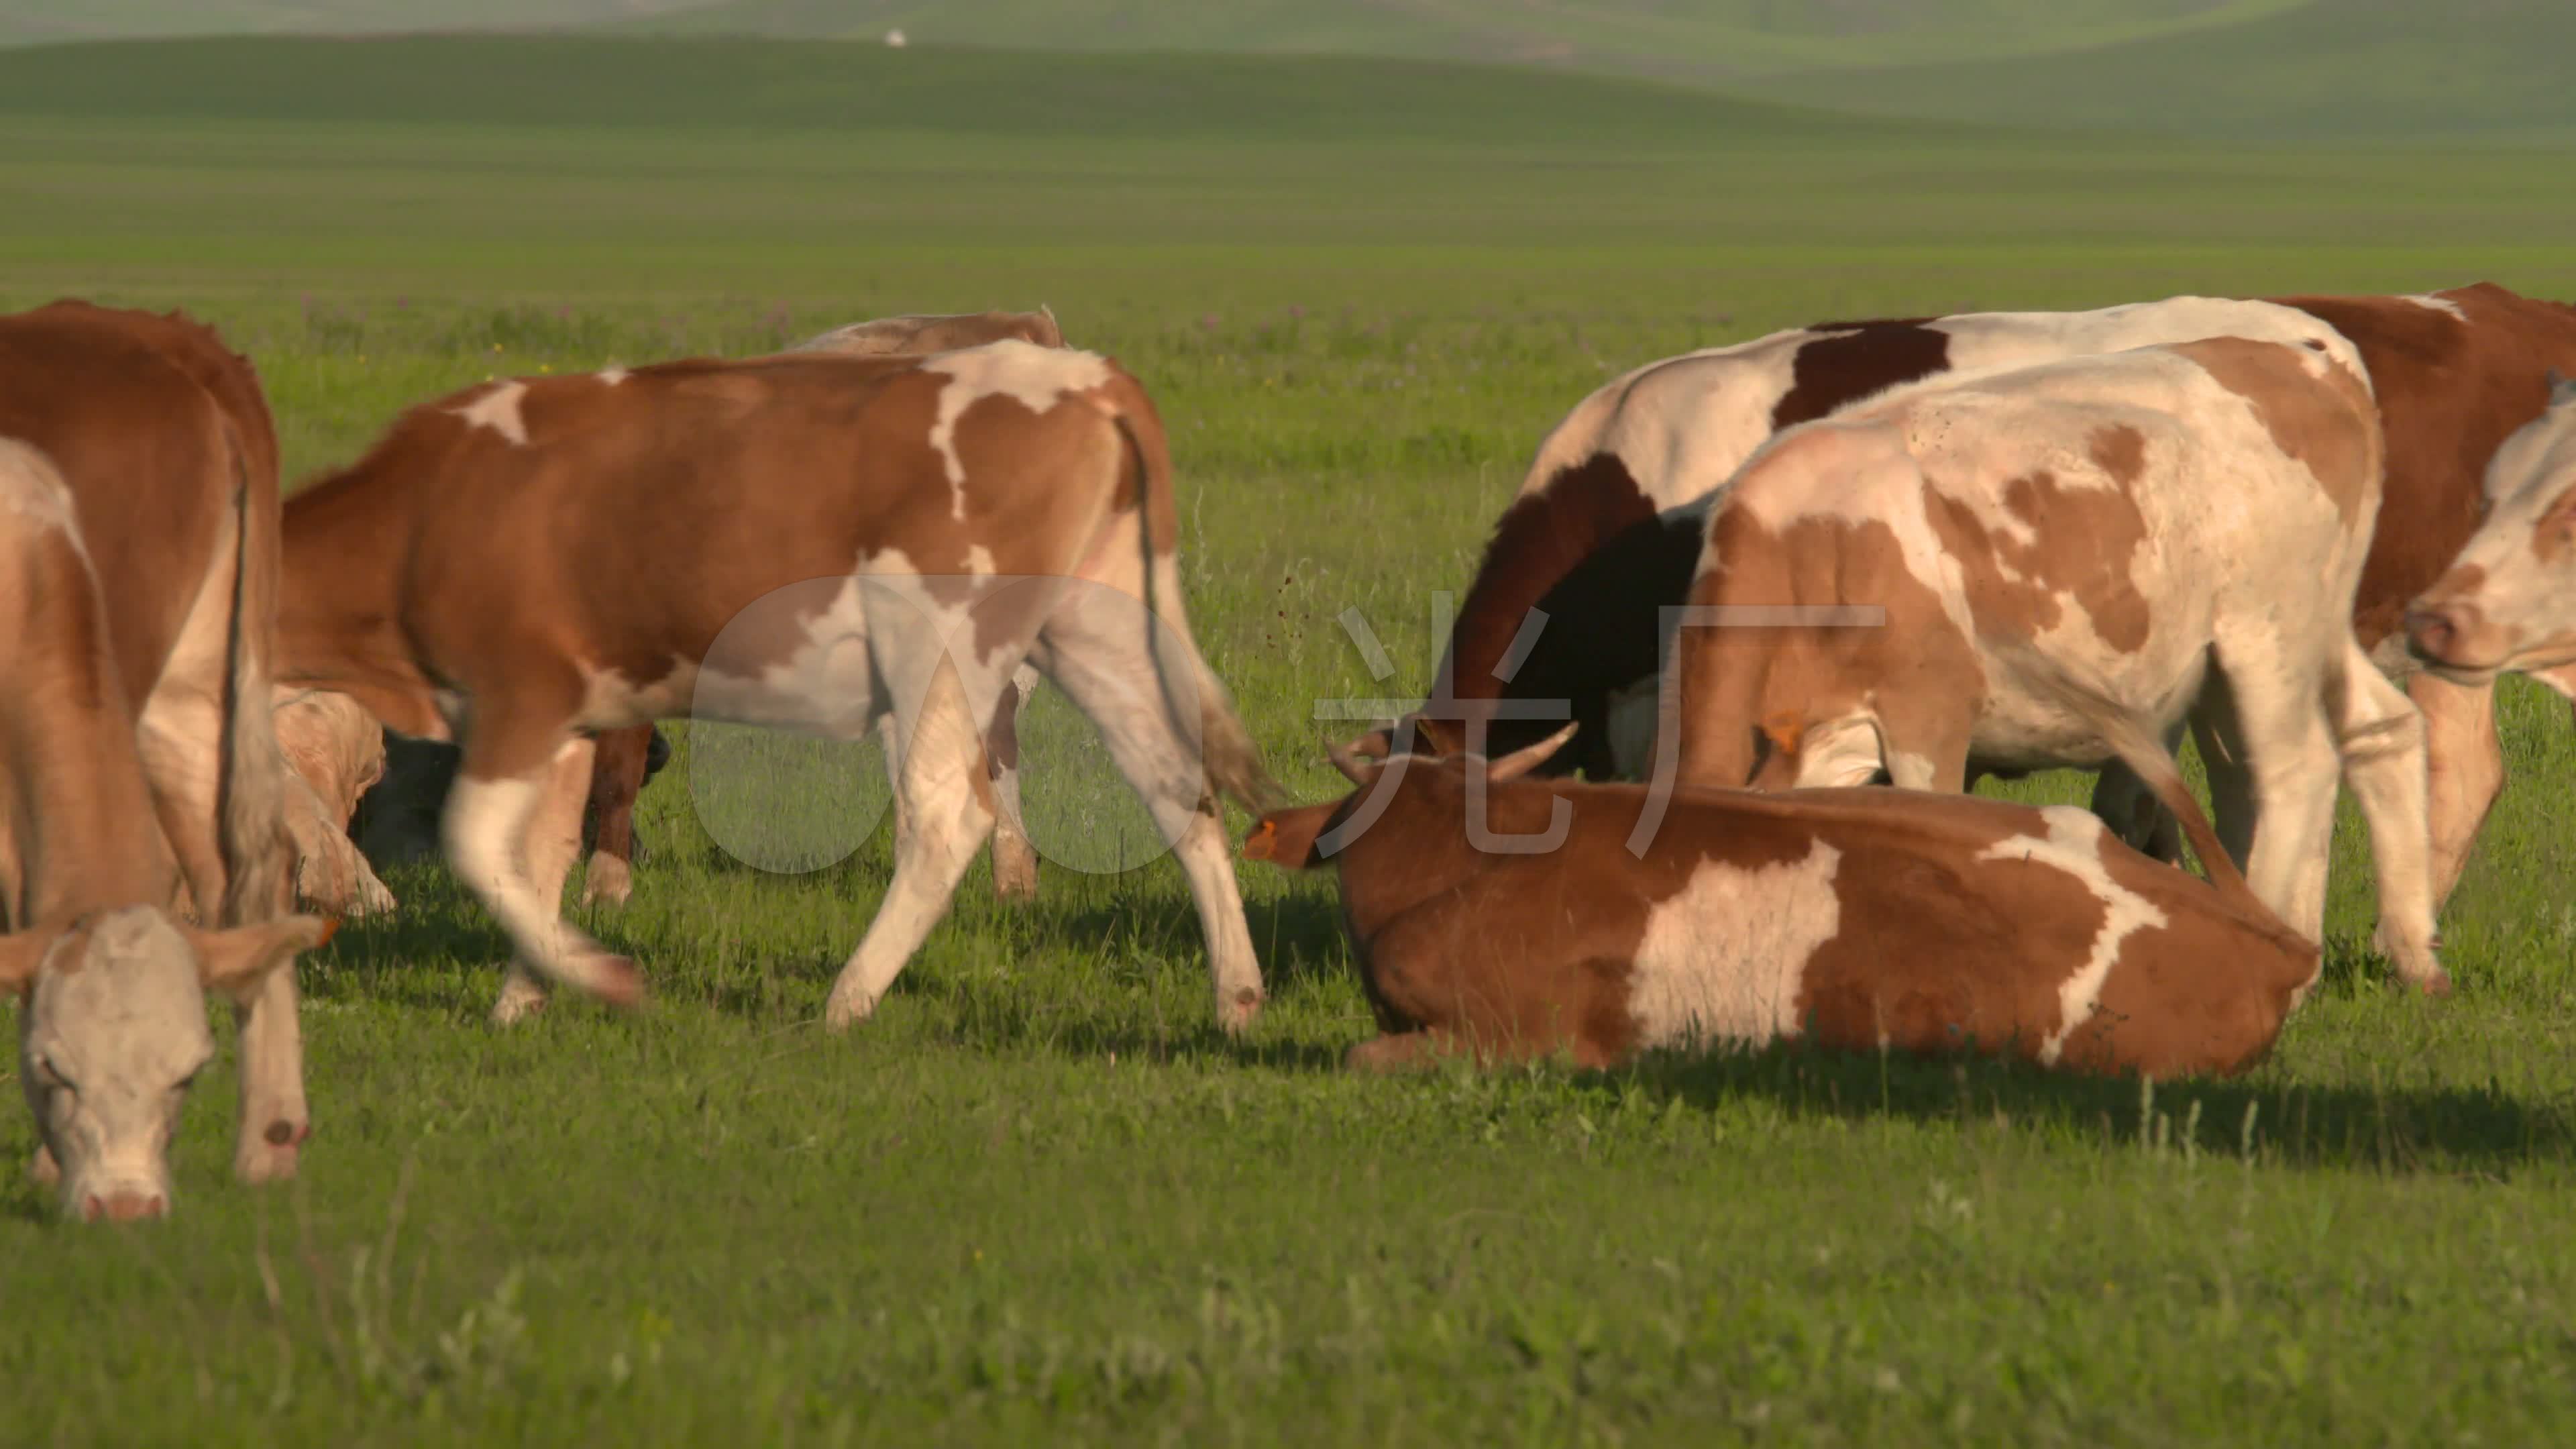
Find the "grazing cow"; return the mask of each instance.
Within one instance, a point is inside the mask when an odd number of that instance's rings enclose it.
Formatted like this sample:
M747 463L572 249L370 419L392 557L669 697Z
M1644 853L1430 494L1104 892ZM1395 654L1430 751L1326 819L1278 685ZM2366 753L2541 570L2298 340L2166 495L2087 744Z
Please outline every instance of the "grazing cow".
M635 843L632 812L643 785L666 763L670 747L653 725L599 733L582 842L588 860L581 900L624 904L631 896ZM1065 345L1050 308L1038 312L895 316L846 325L802 342L788 351L854 355L917 355L962 348L1015 337L1047 348ZM996 894L1007 901L1033 899L1038 891L1038 856L1027 838L1020 816L1015 732L1016 710L1036 684L1037 674L1025 665L1016 672L988 742L987 771L995 783L998 817L990 845ZM421 748L404 752L435 772L402 777L380 809L370 811L374 855L381 863L428 854L434 849L438 815L457 766L454 749L413 742ZM891 715L881 731L890 766L895 754ZM909 832L898 794L897 837Z
M2576 669L2576 382L2548 372L2550 399L2543 414L2514 433L2495 454L2483 483L2489 506L2486 520L2446 571L2415 603L2404 619L2409 649L2432 673L2472 688L2491 688L2496 676L2508 671L2532 673L2567 695Z
M105 621L157 822L175 855L188 906L205 925L243 926L279 918L291 907L296 865L285 773L272 725L272 622L277 598L279 504L276 433L254 369L209 329L178 313L159 316L67 300L0 318L0 433L41 452L69 489L80 537L105 598ZM248 1182L290 1176L308 1129L294 974L283 970L259 976L257 995L238 1010L242 1111L234 1170Z
M1824 323L1654 362L1616 378L1580 402L1542 442L1517 498L1501 515L1455 621L1438 678L1443 715L1490 720L1497 749L1528 743L1554 726L1545 718L1492 717L1497 700L1565 699L1585 741L1540 768L1600 776L1640 774L1659 661L1658 607L1683 603L1712 496L1769 436L1898 385L1930 378L2216 335L2291 342L2332 334L2312 318L2266 303L2180 296L2086 312L1990 312L1931 318Z
M1493 711L1484 701L1565 699L1592 735L1591 749L1540 768L1637 775L1649 756L1660 643L1656 610L1684 603L1714 491L1773 429L1812 419L1898 383L2005 360L2041 361L2052 329L2064 355L2220 334L2282 341L2259 304L2180 298L2094 314L1988 314L1824 325L1652 363L1611 382L1576 407L1542 446L1518 498L1502 516L1452 631L1441 682L1460 697L1446 713ZM2382 514L2355 598L2355 631L2382 669L2402 678L2414 669L2394 635L2404 605L2431 582L2478 524L2481 476L2500 441L2542 410L2544 366L2576 372L2576 309L2482 283L2419 296L2289 296L2270 301L2332 326L2361 352L2382 417L2388 457ZM2490 689L2417 672L2404 683L2426 722L2436 904L2448 897L2504 778ZM2094 808L2168 860L2176 853L2170 820L2115 760L2102 771ZM1547 725L1506 717L1493 724L1498 747L1527 741ZM1547 617L1532 645L1517 645L1533 607ZM2224 319L2205 307L2240 309Z
M896 779L912 821L884 904L832 991L826 1024L837 1031L869 1013L939 917L995 815L981 745L1002 685L1027 657L1089 716L1176 851L1199 908L1221 1022L1240 1027L1259 1010L1262 986L1209 783L1250 804L1276 787L1185 628L1165 433L1141 385L1102 356L1013 340L920 358L784 354L482 384L407 411L365 457L289 500L280 631L286 678L350 694L397 732L460 744L463 764L441 821L447 858L510 934L516 954L493 1016L507 1023L543 1000L542 978L629 1004L643 988L634 966L560 920L560 896L590 775L593 733L678 715L854 736L891 710L902 723Z
M1690 604L1736 614L1684 629L1673 650L1674 771L1685 785L1774 787L1859 785L1883 770L1908 790L1965 791L1971 758L2012 770L2097 766L2116 753L2090 717L2031 684L2025 651L2100 678L2142 729L2174 735L2187 715L2197 732L2227 845L2266 904L2312 939L2321 939L2339 761L2370 822L2382 907L2381 942L2409 983L2448 989L2434 954L2420 717L2354 639L2350 606L2379 505L2382 433L2357 353L2338 337L2294 346L2221 337L1912 384L1780 434L1752 455L1713 510ZM1883 610L1883 619L1763 617L1780 607Z
M172 919L181 866L163 827L128 677L152 675L130 664L136 647L117 634L70 487L46 452L15 438L0 438L0 606L12 620L0 656L0 924L0 988L19 999L19 1079L39 1132L33 1175L59 1185L62 1211L83 1219L129 1220L166 1214L172 1193L166 1148L191 1081L213 1055L203 995L213 989L255 1008L300 952L328 939L329 922L301 915L212 930ZM216 658L243 642L232 588L217 588ZM235 531L244 524L238 487L222 479ZM192 596L200 584L177 573L163 587ZM253 1175L272 1163L262 1156L239 1161ZM245 1073L259 1066L245 1040Z
M2087 811L1871 788L1787 792L1679 789L1659 806L1650 787L1521 777L1576 730L1576 725L1497 761L1448 749L1365 760L1336 748L1335 765L1360 788L1342 800L1263 815L1244 853L1291 869L1336 862L1345 917L1381 1035L1350 1051L1352 1069L1390 1070L1459 1051L1511 1061L1567 1050L1581 1067L1607 1068L1648 1049L1805 1039L1833 1049L1993 1053L2084 1073L2238 1073L2261 1059L2318 972L2319 950L2269 913L2230 864L2166 755L2115 720L2105 726L2190 832L2216 888L2126 848ZM1481 831L1542 846L1496 850Z
M276 693L275 729L288 765L289 821L298 849L297 895L304 904L336 918L390 913L398 903L372 869L347 830L358 801L382 778L385 756L381 727L355 701L337 693L279 686Z

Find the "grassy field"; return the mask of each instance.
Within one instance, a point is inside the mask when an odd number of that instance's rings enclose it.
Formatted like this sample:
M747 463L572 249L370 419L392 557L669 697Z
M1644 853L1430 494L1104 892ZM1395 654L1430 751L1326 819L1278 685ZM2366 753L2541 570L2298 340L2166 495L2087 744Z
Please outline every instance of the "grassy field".
M178 1217L145 1231L64 1229L20 1173L0 1179L0 1421L23 1443L722 1443L2546 1443L2576 1409L2576 1013L2563 798L2576 770L2566 707L2518 681L2507 688L2511 786L2443 923L2459 997L2432 1007L2381 984L2357 823L2338 835L2328 982L2261 1070L2233 1084L2091 1085L2019 1070L1782 1052L1629 1069L1348 1081L1337 1059L1369 1030L1327 880L1242 869L1274 1004L1247 1043L1214 1033L1196 924L1171 864L1109 872L1139 819L1051 696L1034 728L1028 805L1055 864L1036 907L996 905L982 866L870 1025L827 1040L819 1004L884 889L887 844L813 808L870 809L864 751L777 751L793 768L751 775L740 736L702 732L645 796L636 900L587 922L644 962L658 999L631 1020L567 1001L519 1031L485 1026L504 938L436 866L393 875L400 915L350 927L303 965L316 1133L296 1183L256 1194L228 1183L230 1067L206 1074L177 1143ZM2477 280L2576 297L2556 158L2508 151L2156 146L1875 128L1734 107L1674 127L1662 99L1547 91L1492 143L1465 122L1532 103L1522 78L1452 71L1437 114L1343 92L1298 111L1293 67L1207 94L1189 130L1152 134L1152 107L1196 81L1057 58L973 58L1004 119L973 126L962 101L924 117L726 70L757 50L555 52L569 108L489 85L493 51L385 46L386 113L292 50L106 62L73 85L78 53L0 60L0 307L72 293L208 316L262 369L297 476L352 455L403 405L485 377L767 347L864 315L1051 303L1071 336L1138 371L1174 428L1195 627L1290 788L1326 793L1316 701L1421 691L1434 658L1430 594L1458 587L1541 432L1602 377L1647 358L1834 314L2106 303L2184 291L2413 290ZM1396 676L1377 680L1336 619L1355 607L1389 646ZM1549 136L1550 106L1628 129L1620 148ZM643 103L686 71L739 103ZM25 1160L29 1119L0 1112L0 1163ZM744 866L763 854L833 862L794 876ZM1050 118L1046 85L1108 98ZM2055 775L2017 793L2075 799L2082 782Z

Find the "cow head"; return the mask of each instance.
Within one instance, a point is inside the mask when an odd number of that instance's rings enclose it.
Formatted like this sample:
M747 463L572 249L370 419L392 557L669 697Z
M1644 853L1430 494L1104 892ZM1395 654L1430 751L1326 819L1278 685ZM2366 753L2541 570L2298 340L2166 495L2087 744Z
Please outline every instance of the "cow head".
M2410 606L2404 621L2410 652L2438 675L2475 686L2505 671L2538 671L2576 662L2576 382L2549 372L2550 399L2544 413L2508 437L2490 462L2485 481L2488 514L2446 573Z
M0 938L0 986L20 997L20 1079L43 1144L59 1174L62 1210L84 1220L165 1216L172 1193L166 1150L190 1084L213 1054L203 994L212 989L247 1002L275 971L291 969L296 953L326 942L336 923L302 915L221 931L181 926L153 906L129 906L86 913L61 926L39 927Z
M1244 844L1244 856L1294 870L1321 866L1385 810L1420 808L1451 809L1433 798L1461 795L1468 771L1479 771L1490 785L1518 779L1559 750L1577 729L1570 723L1546 739L1495 760L1464 751L1449 723L1409 716L1389 729L1373 731L1343 745L1326 747L1329 759L1357 789L1336 800L1267 811L1255 823ZM1357 828L1328 851L1320 838L1348 823ZM1399 739L1429 748L1396 750L1392 742Z

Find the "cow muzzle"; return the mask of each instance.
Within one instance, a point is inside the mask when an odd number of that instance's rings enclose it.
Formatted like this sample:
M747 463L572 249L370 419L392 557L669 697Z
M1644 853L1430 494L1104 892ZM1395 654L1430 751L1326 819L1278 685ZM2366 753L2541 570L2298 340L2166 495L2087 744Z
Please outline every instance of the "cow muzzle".
M2497 669L2502 651L2494 648L2496 632L2475 604L2456 601L2447 603L2420 603L2406 611L2403 621L2409 652L2418 660L2448 672L2486 675Z
M119 1180L89 1184L67 1194L68 1204L76 1206L80 1220L89 1223L103 1221L119 1223L161 1219L168 1215L168 1194L159 1187L149 1183Z

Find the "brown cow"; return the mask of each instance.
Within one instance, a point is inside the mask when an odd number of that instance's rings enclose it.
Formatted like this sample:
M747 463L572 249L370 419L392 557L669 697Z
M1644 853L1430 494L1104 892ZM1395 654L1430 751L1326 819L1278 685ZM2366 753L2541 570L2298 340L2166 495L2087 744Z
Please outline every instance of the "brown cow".
M634 854L633 809L644 785L668 757L668 744L650 724L599 733L583 833L588 862L581 900L623 904L631 897ZM921 355L1016 337L1047 348L1065 345L1050 308L1035 313L911 314L848 324L802 342L788 351L854 355ZM996 894L1007 901L1036 898L1039 860L1025 833L1019 811L1015 732L1016 711L1037 679L1033 669L1018 670L988 742L987 771L996 785L998 817L990 845ZM406 774L388 786L387 798L371 810L371 853L382 864L427 853L434 848L438 817L457 764L453 749L405 752L436 770L415 780ZM885 742L890 762L894 751L889 717ZM898 833L909 827L898 812Z
M448 859L509 932L516 953L494 1017L509 1022L542 1000L541 977L630 1003L642 992L634 966L560 921L560 898L592 769L589 734L682 714L852 737L892 710L902 723L897 780L912 822L884 905L834 988L826 1023L836 1031L867 1015L938 919L995 815L982 746L1003 682L1028 657L1088 714L1181 858L1205 931L1220 1020L1238 1028L1257 1012L1263 992L1209 781L1248 804L1276 788L1184 624L1167 450L1159 417L1135 380L1099 355L1013 340L921 358L790 354L734 361L705 359L481 385L408 410L363 459L295 495L286 509L287 586L280 619L286 678L349 693L397 732L459 743L464 764L442 820Z
M1501 518L1453 629L1442 681L1468 710L1491 710L1476 700L1564 700L1593 733L1588 755L1550 762L1554 768L1636 775L1647 753L1639 733L1611 725L1621 705L1633 702L1650 718L1659 647L1658 608L1684 605L1712 495L1772 430L1816 418L1902 382L1992 362L1992 341L1970 356L1967 334L1982 329L2021 349L2045 341L2044 319L2115 318L2119 308L2096 314L1994 314L1831 324L1659 362L1613 380L1572 411L1542 447L1519 496ZM2434 580L2479 523L2482 473L2503 438L2543 410L2546 366L2576 373L2576 309L2481 283L2420 296L2288 296L2270 300L2333 326L2361 352L2381 412L2388 454L2384 501L2355 600L2355 631L2380 668L2402 677L2415 668L2393 634L2406 603ZM2432 874L2436 903L2448 897L2504 778L2489 685L2465 686L2415 672L2405 686L2425 721L2431 788ZM2173 858L2171 830L2115 760L2103 769L2094 808ZM2147 303L2131 318L2195 335L2265 335L2185 313L2163 320ZM1494 730L1502 745L1524 741L1546 726L1505 718ZM1533 640L1519 643L1533 607L1547 618ZM2070 352L2135 345L2084 338Z
M242 1112L234 1169L252 1182L292 1173L307 1128L292 970L273 970L323 926L309 917L281 923L294 860L267 676L276 566L274 437L250 367L190 320L61 303L0 319L0 438L9 439L8 522L16 627L7 674L6 854L0 897L12 932L8 985L32 993L22 1027L30 1099L44 1133L37 1174L64 1173L82 1205L97 1194L102 1212L155 1211L167 1188L158 1153L177 1104L167 1093L204 1059L179 1062L204 1035L202 1002L177 989L202 980L240 993ZM181 885L228 930L171 932Z
M1350 1067L1387 1071L1458 1051L1506 1061L1569 1051L1577 1065L1602 1069L1652 1049L1804 1039L1835 1049L1994 1053L2088 1073L2238 1073L2260 1060L2319 971L2319 950L2269 913L2234 870L2165 754L2141 733L2120 733L2122 750L2180 817L2217 888L2125 848L2088 811L1866 787L1769 793L1681 789L1647 825L1655 792L1644 786L1520 778L1576 730L1574 725L1496 762L1450 749L1364 761L1335 749L1335 764L1360 788L1340 801L1270 812L1254 827L1244 854L1296 869L1335 861L1346 920L1381 1035L1352 1049Z
M273 618L277 588L278 454L275 429L253 367L210 330L177 313L159 316L66 300L0 320L0 432L41 449L71 488L82 535L107 598L108 621L160 824L178 858L185 899L226 926L277 918L291 905L295 859L282 763L271 724L273 631L245 622ZM309 1127L293 973L277 972L237 1017L243 1062L237 1174L253 1182L291 1175Z

